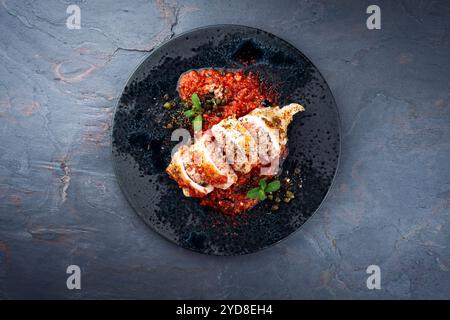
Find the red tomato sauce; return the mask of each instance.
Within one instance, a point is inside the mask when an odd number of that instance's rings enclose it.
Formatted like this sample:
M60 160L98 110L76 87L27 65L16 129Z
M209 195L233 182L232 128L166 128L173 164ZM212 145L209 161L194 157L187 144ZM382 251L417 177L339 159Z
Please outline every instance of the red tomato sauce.
M247 74L240 70L236 71L224 71L212 69L203 69L199 70L192 70L183 74L179 79L178 88L181 100L190 101L192 94L196 93L201 97L207 94L213 93L218 98L222 99L225 103L220 109L220 116L213 114L203 114L203 129L206 130L223 119L231 116L240 117L245 115L260 105L262 101L275 102L273 90L263 83L256 74L252 73Z
M229 188L224 190L222 189L216 188L210 193L201 199L200 203L201 205L210 207L224 214L233 215L248 210L260 201L257 199L251 199L246 196L248 190L257 186L259 181L260 167L254 167L248 174L237 173L238 177L238 181Z
M200 70L192 70L182 75L179 80L178 87L180 98L184 101L190 101L192 94L197 93L201 100L205 94L212 94L225 102L220 108L219 117L215 114L203 114L203 130L207 130L215 124L219 123L222 119L232 116L237 118L245 115L261 105L262 100L271 103L275 103L275 92L265 84L261 82L258 76L252 73L245 73L241 70L235 71L224 71L212 69L202 69ZM260 201L256 199L251 199L246 196L248 190L258 185L260 177L260 167L256 167L246 174L236 172L238 179L236 183L226 190L216 188L210 193L203 197L200 202L201 205L210 207L224 214L233 215L248 210Z

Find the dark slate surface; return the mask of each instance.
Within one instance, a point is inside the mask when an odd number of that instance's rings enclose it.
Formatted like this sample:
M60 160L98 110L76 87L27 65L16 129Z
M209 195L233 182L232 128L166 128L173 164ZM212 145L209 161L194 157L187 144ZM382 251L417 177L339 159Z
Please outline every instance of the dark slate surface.
M0 3L0 239L0 298L450 298L450 112L449 108L450 40L450 1L375 1L382 9L382 29L371 31L365 27L367 1L257 1L179 1L72 1L81 7L81 30L68 30L65 25L67 1L19 1L5 0ZM236 257L210 257L178 248L148 229L127 204L113 174L110 157L110 125L115 102L132 71L154 46L178 33L200 26L217 23L237 23L261 28L288 40L308 56L322 72L334 94L341 113L343 134L341 163L333 189L321 209L297 233L278 245L252 255ZM66 287L66 267L75 263L82 268L82 290L69 291ZM380 265L382 274L381 290L367 290L365 269L372 264Z

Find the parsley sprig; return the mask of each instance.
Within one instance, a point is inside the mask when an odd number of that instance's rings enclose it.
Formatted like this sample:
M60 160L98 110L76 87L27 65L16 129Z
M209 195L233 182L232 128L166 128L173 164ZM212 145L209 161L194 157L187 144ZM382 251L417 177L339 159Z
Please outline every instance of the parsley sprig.
M279 180L274 180L269 183L267 183L266 178L259 180L259 186L255 188L251 189L247 192L247 197L251 199L258 199L262 200L266 199L268 193L274 192L280 189L281 184Z
M187 118L192 119L193 117L193 125L194 131L200 131L202 128L202 116L203 108L202 108L200 100L196 92L191 97L192 104L192 108L184 112L184 113Z

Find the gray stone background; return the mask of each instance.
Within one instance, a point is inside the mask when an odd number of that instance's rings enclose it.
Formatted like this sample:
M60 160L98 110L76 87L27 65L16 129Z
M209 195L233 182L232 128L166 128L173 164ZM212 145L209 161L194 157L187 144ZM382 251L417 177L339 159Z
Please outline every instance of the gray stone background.
M450 298L450 112L449 108L450 42L450 1L179 1L169 0L147 1L23 1L1 0L0 8L0 298L220 298L377 298ZM295 234L276 246L251 255L236 257L212 257L194 253L175 246L147 228L125 201L113 174L110 157L110 125L115 103L132 71L155 46L179 33L195 27L220 23L233 23L262 28L289 41L307 55L321 71L332 89L341 115L343 137L341 162L335 184L321 209ZM82 268L82 290L67 291L65 270L72 263ZM382 273L381 290L368 290L366 286L366 267L372 264L379 265ZM66 8L71 3L81 7L81 30L68 30ZM372 3L381 7L381 30L368 30L366 9Z

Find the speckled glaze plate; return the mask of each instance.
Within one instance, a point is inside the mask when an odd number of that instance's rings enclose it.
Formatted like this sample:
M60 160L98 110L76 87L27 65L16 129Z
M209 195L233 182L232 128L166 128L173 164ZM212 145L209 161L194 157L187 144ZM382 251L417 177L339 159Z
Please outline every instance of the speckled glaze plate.
M251 253L270 246L296 231L319 207L329 190L337 168L340 148L339 119L337 108L328 85L315 66L297 49L285 41L269 33L254 28L232 25L221 25L200 28L185 33L170 40L153 51L134 72L127 84L118 103L113 121L112 144L113 161L118 181L128 201L147 225L167 239L185 248L206 254L221 255L235 255ZM271 211L272 204L268 201L263 201L246 213L233 217L226 216L199 205L198 200L184 197L178 185L167 176L165 169L170 161L172 148L179 142L170 140L172 131L162 127L169 119L168 112L162 108L164 94L178 96L176 89L179 76L190 69L218 67L257 72L264 81L276 86L280 105L297 102L305 106L306 112L296 116L289 128L289 154L283 164L281 179L289 177L295 186L295 198L288 203L281 202L277 211ZM300 167L300 174L292 174L296 167Z

